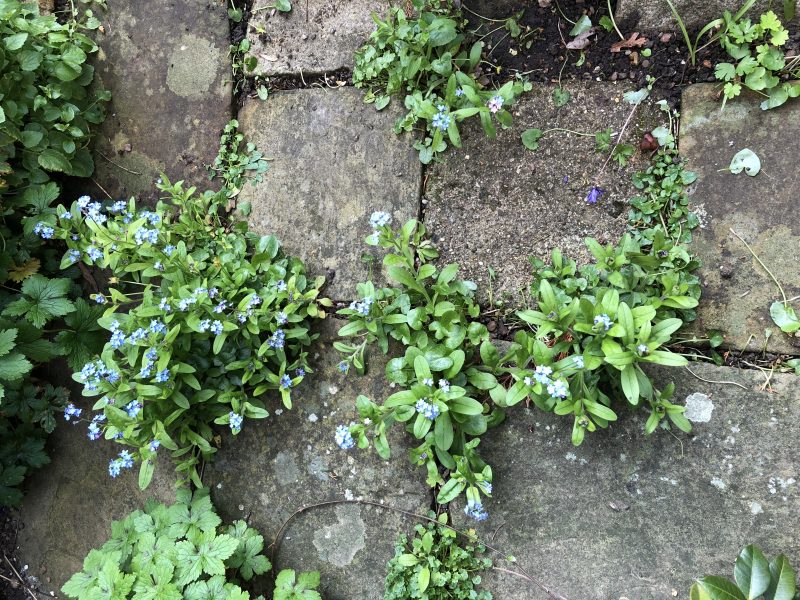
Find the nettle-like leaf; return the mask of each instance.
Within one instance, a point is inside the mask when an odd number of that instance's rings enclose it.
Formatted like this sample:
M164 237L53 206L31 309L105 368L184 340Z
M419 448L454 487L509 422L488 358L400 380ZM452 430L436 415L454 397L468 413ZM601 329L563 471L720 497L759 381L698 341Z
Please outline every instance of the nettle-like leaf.
M227 567L237 569L243 578L248 581L255 575L260 575L271 569L271 564L265 555L261 554L264 544L263 536L259 535L255 529L249 528L244 521L240 520L228 528L227 533L239 541L236 551L225 561Z
M316 590L320 582L320 577L319 572L306 572L298 574L292 569L284 569L278 574L275 584L274 600L322 600L321 595Z
M69 279L50 279L38 274L30 277L23 282L21 290L21 298L9 304L2 313L5 316L17 317L22 316L38 328L44 327L46 323L57 317L62 317L72 312L75 308L74 303L66 297L71 284Z
M98 320L103 314L104 310L101 305L91 305L81 298L77 298L74 304L75 310L64 318L66 328L56 336L55 341L61 351L66 357L69 365L73 370L78 371L97 354L100 352L107 338L106 332L98 325Z

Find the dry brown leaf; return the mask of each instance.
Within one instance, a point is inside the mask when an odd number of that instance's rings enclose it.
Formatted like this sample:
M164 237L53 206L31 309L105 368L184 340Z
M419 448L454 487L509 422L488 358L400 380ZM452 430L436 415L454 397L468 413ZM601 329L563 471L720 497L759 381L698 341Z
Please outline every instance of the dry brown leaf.
M40 260L36 258L32 258L19 266L14 266L14 268L10 269L8 276L10 280L18 283L23 281L34 274L38 272L41 265Z
M612 53L617 53L626 48L642 47L648 40L644 37L640 37L639 32L633 32L628 39L619 41L613 44L610 49Z
M566 44L566 49L578 50L582 50L586 48L591 42L589 38L595 33L596 29L592 27L573 38L570 42Z

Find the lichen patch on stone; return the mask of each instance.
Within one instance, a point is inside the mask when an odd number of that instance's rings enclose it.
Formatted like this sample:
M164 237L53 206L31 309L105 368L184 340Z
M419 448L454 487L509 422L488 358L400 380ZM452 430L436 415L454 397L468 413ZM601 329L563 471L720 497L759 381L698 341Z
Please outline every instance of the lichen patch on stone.
M686 410L684 416L689 420L696 423L705 423L710 421L714 407L713 403L706 394L696 392L688 396L685 401Z

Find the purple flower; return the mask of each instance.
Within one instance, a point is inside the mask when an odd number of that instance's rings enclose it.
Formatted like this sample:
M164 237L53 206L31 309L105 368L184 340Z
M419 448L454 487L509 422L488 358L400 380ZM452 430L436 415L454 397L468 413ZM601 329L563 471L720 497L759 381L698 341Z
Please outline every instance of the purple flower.
M586 202L590 204L596 204L602 195L605 194L605 190L602 189L596 186L592 186L588 193L586 197Z

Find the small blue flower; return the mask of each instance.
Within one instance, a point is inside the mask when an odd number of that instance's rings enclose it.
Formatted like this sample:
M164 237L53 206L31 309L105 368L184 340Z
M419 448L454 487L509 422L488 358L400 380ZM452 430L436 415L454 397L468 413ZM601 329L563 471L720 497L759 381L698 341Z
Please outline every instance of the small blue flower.
M229 425L232 432L237 433L241 430L242 425L243 421L243 416L234 412L229 412Z
M495 95L486 103L489 108L491 113L496 113L500 111L503 106L504 102L503 97L499 95Z
M575 368L579 369L583 369L584 367L584 360L582 356L578 355L577 355L573 357Z
M484 521L489 517L488 512L486 512L481 502L472 500L469 500L467 504L464 509L464 513L468 516L478 521Z
M637 351L640 356L644 356L648 354L649 354L649 349L647 345L645 344L641 344L637 345Z
M121 468L132 468L134 464L134 460L130 453L126 450L122 450L118 455Z
M61 219L65 220L69 220L73 217L72 216L71 212L65 212L61 214Z
M163 369L156 374L155 379L156 383L164 383L168 381L170 377L169 369Z
M130 212L125 212L123 218L123 222L124 224L128 224L132 222L133 220L133 214Z
M299 377L304 377L306 374L305 370L302 368L298 368L296 371L296 376Z
M103 259L103 254L100 250L93 246L89 246L86 250L87 255L91 260L96 261Z
M170 304L169 299L166 298L162 298L159 304L159 309L167 313L171 312L171 308Z
M115 201L112 205L108 207L108 211L115 214L124 212L127 208L127 203L122 200L118 200L120 201Z
M125 412L127 413L130 418L136 418L136 417L142 408L142 403L135 400L128 403L124 408Z
M178 306L179 310L184 311L188 310L189 307L197 302L197 299L194 297L188 297L180 300Z
M208 292L209 297L212 299L216 298L219 294L219 289L215 287L212 287Z
M552 368L546 366L540 365L535 368L534 372L533 377L535 381L546 385L550 383L550 379L549 377L553 372Z
M91 199L88 195L84 195L84 196L79 197L77 201L78 205L81 209L86 208L91 200Z
M109 463L108 470L109 474L112 478L116 478L120 474L121 466L121 462L117 459L112 459Z
M160 441L156 440L152 440L149 444L149 450L152 452L156 452L160 446Z
M75 249L72 249L68 251L68 257L71 263L75 263L80 259L81 255L80 251Z
M276 315L276 321L278 325L285 325L288 321L288 316L283 312L281 312Z
M596 186L592 186L587 195L585 199L587 203L592 204L596 204L602 195L606 192L600 188Z
M438 383L438 384L440 388L444 393L448 393L450 390L451 385L448 380L444 379L440 379Z
M52 239L54 232L54 228L50 226L43 222L39 222L34 226L33 232L38 235L44 239Z
M107 300L105 296L101 294L95 294L94 297L96 303L99 304L105 304Z
M200 332L204 332L208 331L211 326L211 321L207 319L200 321L198 325L198 328Z
M163 250L164 252L168 257L172 255L172 254L176 248L174 245L169 244L165 246Z
M418 400L415 405L416 411L421 414L426 418L430 420L434 420L440 413L439 407L434 403L428 403L427 398L423 398Z
M158 357L158 353L156 349L154 348L149 348L145 353L145 357L150 361L156 361Z
M155 270L162 271L164 270L164 266L161 261L156 261L153 266Z
M166 325L161 320L155 319L157 320L151 320L149 327L150 331L155 334L165 334L167 330Z
M567 397L568 393L568 388L566 383L562 380L556 380L551 383L547 385L547 391L549 395L553 398L558 398L563 399Z
M447 131L451 122L451 116L443 112L439 112L433 116L432 122L432 126L442 131Z
M349 370L350 366L348 362L345 361L341 361L337 366L340 372L341 372L346 374Z
M493 487L491 483L486 481L483 481L479 484L486 494L491 494L493 490Z
M283 389L289 389L292 385L292 381L290 377L286 374L285 374L281 377L280 382L280 387Z
M142 367L139 374L139 377L145 379L143 378L148 378L151 376L152 370L152 365L150 364L146 364L142 366Z
M256 294L248 301L248 308L253 308L259 306L262 302L262 298ZM276 285L277 291L285 291L287 288L286 284L283 280L279 280Z
M157 229L148 229L144 227L140 227L134 234L134 239L137 245L141 245L147 242L152 244L156 244L158 240L158 233L159 233Z
M613 323L611 319L607 314L604 313L594 317L594 326L602 325L605 331L607 331L611 328Z
M268 346L276 349L280 349L284 347L285 341L285 334L282 329L277 329L268 341Z
M116 371L111 370L113 371L108 371L108 372L105 377L107 382L113 384L119 381L120 379L120 372Z
M465 91L461 88L459 88L455 90L455 95L456 97L460 97L464 95Z
M424 378L422 384L430 387L434 385L434 380L431 378Z
M90 440L94 441L100 438L102 434L101 430L97 423L93 421L89 424L87 436Z
M348 450L354 447L355 443L347 425L338 425L336 430L335 437L336 444L343 450Z
M222 313L226 309L228 305L227 301L223 300L218 304L213 309L215 313Z
M73 403L69 403L65 408L64 413L64 418L66 421L70 421L72 416L76 418L76 419L80 417L82 412L82 409L76 407Z
M142 341L147 337L148 334L146 329L140 327L136 329L133 333L130 334L130 343L136 343Z
M276 284L276 289L280 292L286 291L287 287L287 285L285 281L281 279Z
M210 330L212 334L218 335L222 334L224 329L223 325L219 320L215 320L210 326Z
M371 214L370 220L370 225L374 231L380 227L389 225L392 221L392 217L390 213L382 211L376 211Z

